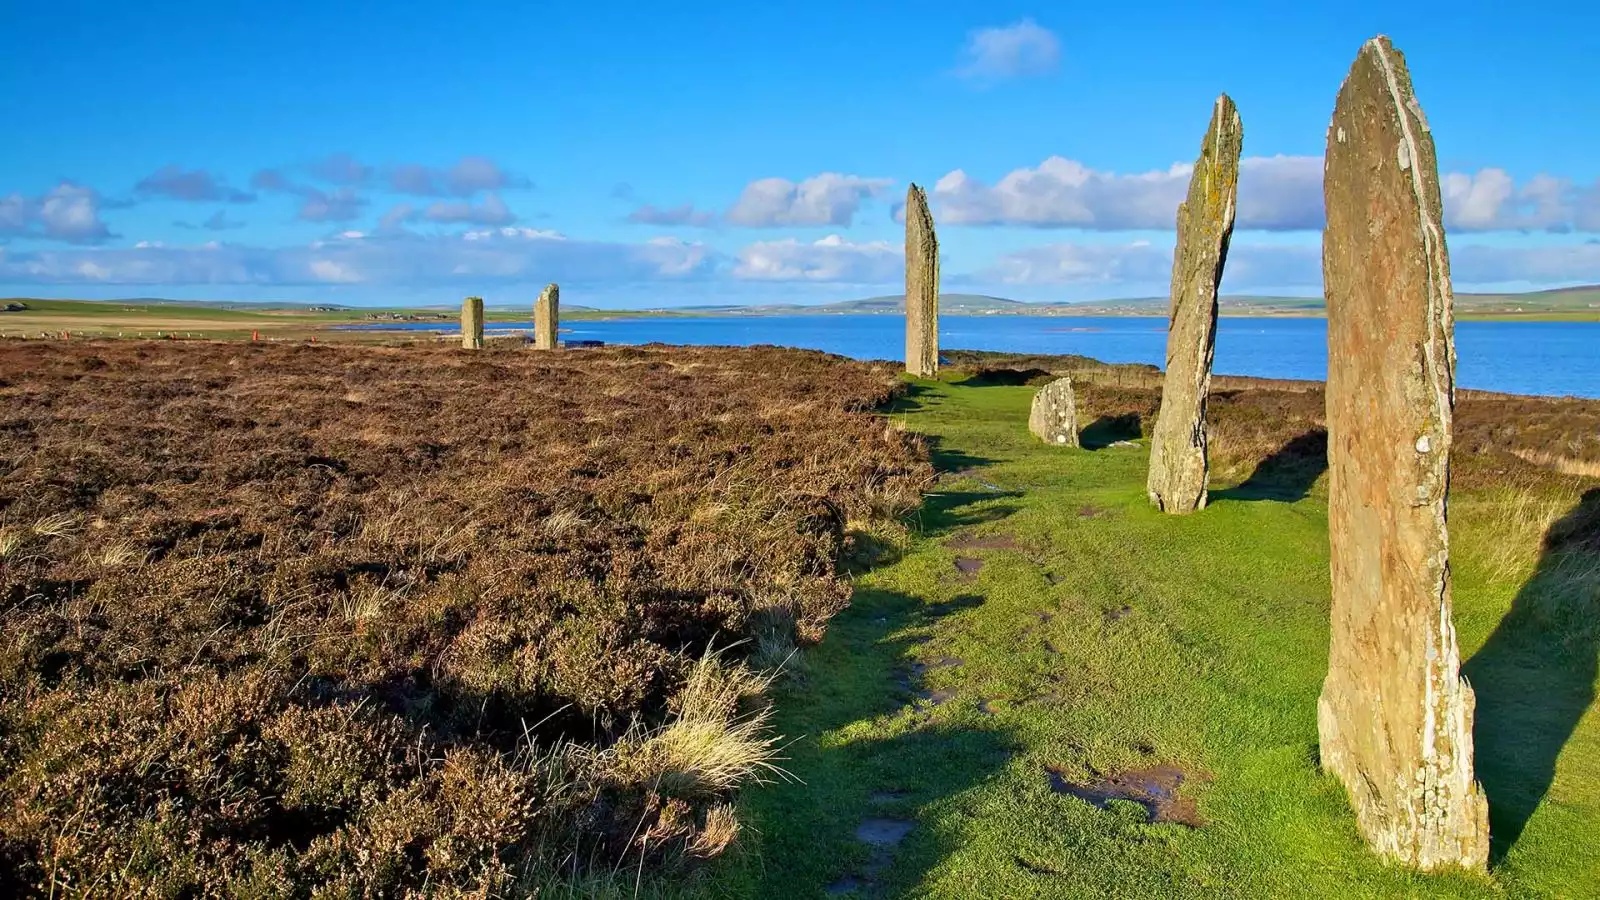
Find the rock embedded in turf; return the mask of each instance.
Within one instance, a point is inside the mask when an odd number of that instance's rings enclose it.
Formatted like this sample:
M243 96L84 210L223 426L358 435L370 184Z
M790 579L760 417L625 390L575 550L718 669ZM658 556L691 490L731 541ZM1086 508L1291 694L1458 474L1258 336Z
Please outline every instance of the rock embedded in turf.
M1192 175L1186 200L1179 207L1171 289L1171 303L1164 383L1158 417L1152 434L1147 489L1152 503L1165 512L1184 515L1206 506L1208 473L1206 407L1212 371L1217 315L1217 296L1234 223L1242 129L1238 111L1225 93L1216 100L1211 121Z
M905 212L905 250L906 372L918 377L932 377L938 372L938 310L939 276L938 244L924 189L912 183L908 190Z
M1459 650L1453 625L1446 517L1454 396L1453 303L1434 144L1401 55L1381 36L1364 45L1340 91L1328 134L1324 184L1327 218L1323 247L1330 359L1326 396L1329 455L1329 529L1332 585L1331 660L1317 710L1322 764L1345 784L1363 834L1380 855L1423 870L1485 867L1489 846L1486 800L1473 775L1474 693L1459 675Z
M551 282L542 290L536 302L534 312L535 338L535 350L556 350L558 345L557 340L559 325L559 286Z
M1075 398L1071 378L1063 377L1042 386L1034 396L1028 424L1030 432L1046 443L1055 446L1078 448L1080 444L1077 422Z
M484 342L484 321L483 300L479 297L466 297L463 303L461 318L462 348L471 350L482 349Z

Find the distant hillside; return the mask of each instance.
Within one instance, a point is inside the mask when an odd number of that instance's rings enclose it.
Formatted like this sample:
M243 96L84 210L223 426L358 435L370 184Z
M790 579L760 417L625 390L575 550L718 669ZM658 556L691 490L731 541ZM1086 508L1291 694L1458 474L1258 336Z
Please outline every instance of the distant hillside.
M1506 294L1456 293L1456 313L1466 318L1491 318L1600 319L1600 285ZM951 314L1101 315L1108 316L1161 316L1167 313L1169 301L1165 296L1124 298L1073 303L1027 302L992 296L954 293L941 295L940 312ZM1319 316L1325 314L1325 303L1322 297L1297 297L1250 295L1225 295L1219 298L1219 313L1225 316ZM718 312L739 314L816 313L822 314L871 313L897 314L903 311L903 295L888 295L814 306L760 306L739 308L719 307Z

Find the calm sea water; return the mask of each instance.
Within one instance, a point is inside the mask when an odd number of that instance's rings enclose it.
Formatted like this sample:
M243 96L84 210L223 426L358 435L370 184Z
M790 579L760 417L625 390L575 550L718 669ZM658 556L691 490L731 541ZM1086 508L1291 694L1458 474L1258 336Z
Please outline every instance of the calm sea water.
M904 318L887 315L803 315L759 317L649 318L563 322L564 338L620 344L664 343L702 345L772 344L817 349L861 359L900 359L904 349ZM1458 383L1460 387L1528 394L1567 395L1600 398L1600 322L1457 322ZM1108 362L1164 363L1166 318L947 316L940 319L940 345L949 348L1084 355ZM1323 319L1221 318L1214 359L1216 373L1278 378L1325 379L1327 366L1326 323ZM386 327L447 332L459 329L426 323L408 323Z

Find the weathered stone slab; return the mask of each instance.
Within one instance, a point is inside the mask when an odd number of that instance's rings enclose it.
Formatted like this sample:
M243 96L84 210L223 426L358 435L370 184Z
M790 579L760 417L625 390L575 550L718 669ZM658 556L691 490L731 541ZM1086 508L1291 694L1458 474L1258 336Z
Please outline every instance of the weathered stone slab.
M933 221L923 189L914 184L909 186L905 211L906 235L905 257L906 345L906 372L919 377L932 377L938 370L938 312L939 270L938 247Z
M559 289L557 284L551 283L542 290L536 302L534 313L535 335L535 349L544 350L555 350L558 346L559 314Z
M1417 868L1485 867L1489 846L1486 801L1473 776L1474 693L1459 675L1459 651L1453 623L1446 512L1454 396L1453 303L1434 144L1401 55L1383 36L1365 44L1340 90L1327 140L1323 261L1328 310L1329 370L1326 393L1330 471L1329 521L1332 587L1330 662L1318 709L1322 765L1345 783L1362 832L1379 854Z
M1179 206L1171 289L1171 305L1162 400L1152 438L1147 488L1150 499L1161 510L1176 514L1190 513L1206 506L1208 469L1206 407L1212 371L1217 315L1217 297L1235 218L1239 158L1242 147L1242 127L1238 111L1226 94L1218 97L1192 176L1186 200Z
M1062 377L1043 386L1035 394L1028 423L1030 432L1047 443L1057 446L1076 448L1080 446L1074 393L1070 377Z
M461 319L462 345L464 349L482 349L484 342L484 325L483 300L479 297L466 297L463 303Z

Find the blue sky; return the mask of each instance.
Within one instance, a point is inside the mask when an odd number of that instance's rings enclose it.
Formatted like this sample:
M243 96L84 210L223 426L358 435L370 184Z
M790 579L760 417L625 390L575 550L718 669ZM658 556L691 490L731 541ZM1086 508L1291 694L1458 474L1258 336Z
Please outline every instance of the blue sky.
M928 187L942 245L945 288L1038 300L1079 300L1166 293L1174 213L1217 93L1234 97L1246 127L1239 217L1225 291L1312 294L1319 290L1320 159L1335 94L1363 39L1386 32L1406 54L1437 143L1457 289L1530 287L1600 282L1600 14L1580 4L1363 4L1194 4L852 3L786 3L145 3L18 2L0 7L0 113L12 126L0 149L0 293L40 296L283 299L352 303L451 303L468 293L519 305L554 279L570 304L661 307L704 302L820 302L898 290L903 235L895 214L911 180Z

